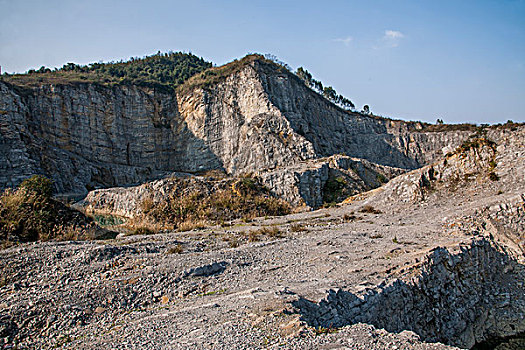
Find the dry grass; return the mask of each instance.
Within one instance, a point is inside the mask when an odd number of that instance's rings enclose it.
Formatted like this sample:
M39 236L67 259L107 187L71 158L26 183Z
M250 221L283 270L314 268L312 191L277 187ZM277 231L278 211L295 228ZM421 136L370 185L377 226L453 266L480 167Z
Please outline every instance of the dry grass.
M182 232L187 231L198 230L203 229L209 226L209 224L205 221L183 221L178 227L178 231Z
M179 254L183 253L184 249L181 243L176 245L171 247L167 249L166 254Z
M290 231L293 232L301 232L308 231L308 229L302 224L292 224L290 227Z
M343 222L349 222L354 221L359 218L358 217L352 214L347 214L349 213L345 214L344 215L342 219Z
M377 214L381 214L382 212L379 210L374 208L373 206L369 205L365 205L358 210L363 213Z
M146 226L139 226L132 230L128 235L152 235L157 233L158 232L154 229L150 227Z
M63 204L52 199L52 182L44 177L36 175L24 181L16 190L9 189L0 194L0 241L18 241L25 242L32 241L94 239L98 229L95 223L81 213L68 207Z
M232 75L238 72L252 62L257 61L271 65L279 69L285 69L268 60L261 55L255 54L248 55L239 60L235 60L223 66L210 68L200 73L195 75L189 79L183 84L177 88L177 92L181 94L185 94L196 89L204 89L222 82Z
M176 229L183 231L197 229L238 219L250 222L254 217L271 215L272 216L289 214L291 210L290 204L271 195L268 189L261 185L258 179L246 176L232 180L206 181L195 179L174 179L171 187L167 195L155 201L149 198L143 201L141 208L143 213L141 217L134 220L150 223L154 223L166 229Z

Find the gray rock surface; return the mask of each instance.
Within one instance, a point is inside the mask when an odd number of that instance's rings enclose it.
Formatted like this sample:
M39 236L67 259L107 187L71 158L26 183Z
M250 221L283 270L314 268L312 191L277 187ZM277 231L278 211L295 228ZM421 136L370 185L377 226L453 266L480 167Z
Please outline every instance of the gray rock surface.
M466 152L464 159L449 156L449 176L429 181L434 189L404 202L385 194L389 186L420 181L411 173L403 174L383 186L340 206L272 218L257 218L249 223L240 222L193 231L122 237L102 242L54 242L21 244L0 251L0 334L3 344L20 348L109 349L280 349L451 349L455 345L463 347L523 332L525 308L524 279L524 256L522 251L525 196L524 157L515 157L523 152L523 136L516 132L498 142L495 153L480 146L477 152ZM279 227L282 237L261 236L258 240L249 239L250 232L264 227ZM495 160L498 180L487 179L486 159ZM463 176L460 186L449 183L455 176L454 171Z
M343 111L301 83L296 76L267 63L254 61L216 85L178 95L135 86L120 86L106 87L94 84L45 85L35 88L21 88L0 81L0 188L14 186L24 178L35 173L47 175L55 181L57 191L62 194L85 195L89 189L133 184L160 177L173 171L194 172L222 168L232 175L292 165L307 160L339 154L366 159L374 163L412 170L441 156L444 147L456 147L471 133L466 131L422 132L420 124L385 119Z

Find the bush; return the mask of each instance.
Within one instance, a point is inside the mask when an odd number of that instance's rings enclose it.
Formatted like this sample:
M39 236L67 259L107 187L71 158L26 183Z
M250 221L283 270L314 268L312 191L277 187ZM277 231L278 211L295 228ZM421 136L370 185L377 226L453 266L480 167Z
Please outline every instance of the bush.
M272 227L264 227L257 230L253 230L249 232L248 232L247 236L249 241L257 241L259 240L259 236L266 236L270 238L279 238L283 236L283 234L279 228L274 226Z
M84 239L94 238L97 228L90 219L81 213L69 208L63 204L52 199L51 197L53 185L52 181L40 175L35 175L21 183L16 190L9 189L0 194L0 240L6 242L46 240L57 239L61 240Z
M376 209L372 206L368 205L364 205L359 211L363 213L379 214L383 213L380 210Z
M41 175L34 175L29 178L23 181L19 186L19 188L24 190L29 193L32 193L39 196L43 196L47 198L51 197L53 190L53 181Z
M57 210L51 198L52 188L52 181L40 175L36 175L23 181L20 185L17 190L6 190L0 197L0 239L5 240L12 238L17 238L24 242L31 241L35 241L41 238L52 237L56 222Z
M494 172L490 172L489 175L489 179L493 181L498 181L500 179L498 175Z
M299 232L308 231L308 229L302 224L294 224L290 226L290 231L293 232Z
M184 249L181 243L176 245L171 247L166 251L166 254L179 254L183 253Z

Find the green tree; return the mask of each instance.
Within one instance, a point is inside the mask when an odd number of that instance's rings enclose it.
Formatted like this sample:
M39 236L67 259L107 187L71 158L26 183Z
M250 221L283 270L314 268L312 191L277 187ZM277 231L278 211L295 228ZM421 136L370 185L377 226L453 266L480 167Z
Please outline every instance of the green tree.
M336 91L330 86L326 86L328 87L324 87L323 92L323 96L329 100L335 103L337 103L338 102L337 97L338 97Z

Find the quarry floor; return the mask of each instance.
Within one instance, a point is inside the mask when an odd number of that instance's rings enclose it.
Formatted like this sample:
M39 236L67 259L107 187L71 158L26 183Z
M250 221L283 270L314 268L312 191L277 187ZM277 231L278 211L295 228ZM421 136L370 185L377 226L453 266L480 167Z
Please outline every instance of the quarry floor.
M434 197L420 203L401 205L393 201L377 208L372 200L366 202L378 213L364 212L365 202L358 201L334 207L280 217L258 218L250 222L239 221L195 231L166 233L147 236L127 236L108 241L82 242L53 242L26 244L0 251L0 264L5 278L0 290L0 319L3 329L18 327L18 339L3 338L5 346L16 344L20 348L119 349L401 349L447 349L447 345L423 343L413 332L392 333L364 324L355 324L336 329L308 327L289 304L299 297L318 302L330 288L341 288L359 295L383 282L416 274L418 263L435 247L447 247L453 250L473 239L465 229L458 230L455 223L477 210L523 193L520 188L503 192L494 186L485 188L481 183L478 190L453 197ZM248 233L266 227L267 233ZM280 233L269 233L276 226Z

